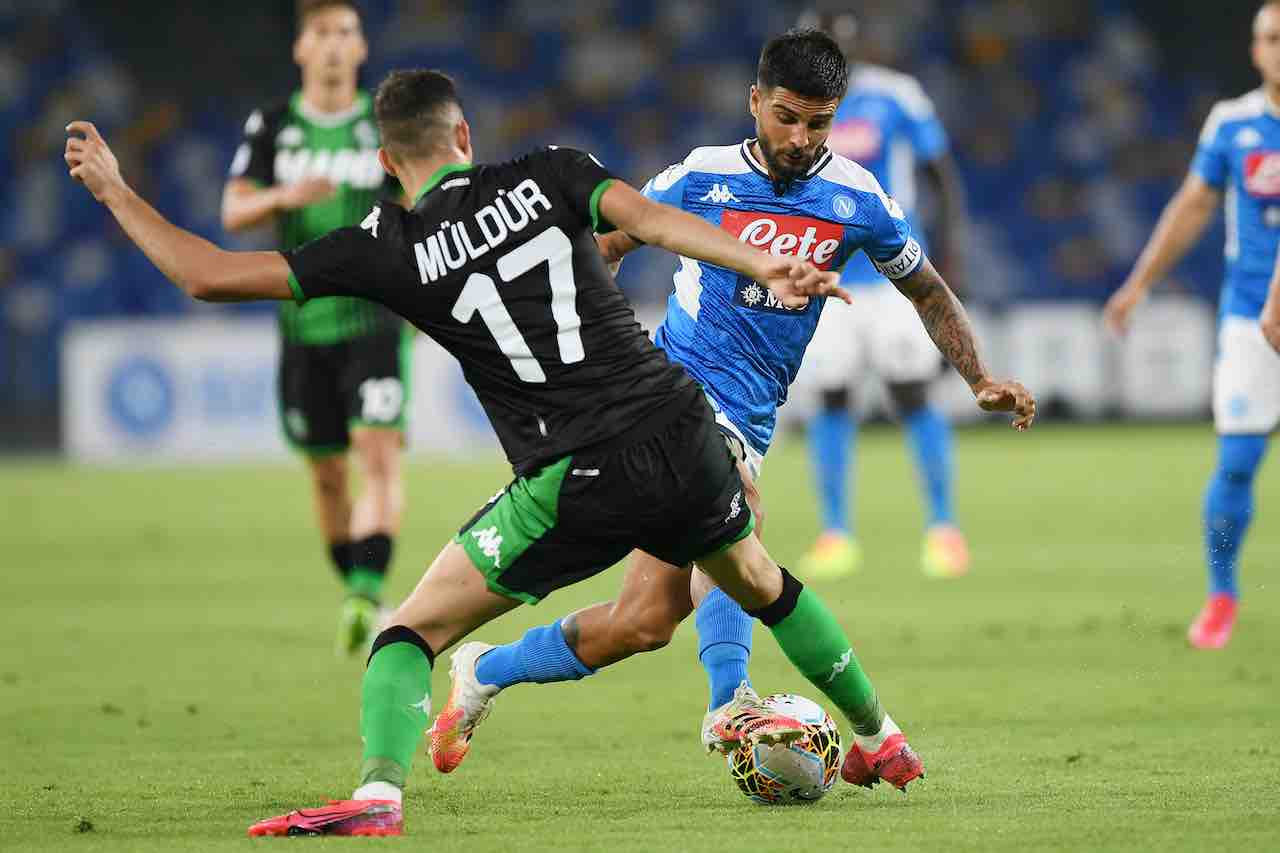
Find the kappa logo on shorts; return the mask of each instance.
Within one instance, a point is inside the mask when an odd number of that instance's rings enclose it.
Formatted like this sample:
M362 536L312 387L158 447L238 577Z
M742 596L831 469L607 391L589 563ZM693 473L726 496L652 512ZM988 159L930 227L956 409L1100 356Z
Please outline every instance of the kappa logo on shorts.
M731 501L729 514L725 517L725 523L735 518L741 513L742 507L742 490L736 492Z
M498 532L496 526L491 526L483 530L473 530L470 534L476 541L478 547L485 557L491 558L495 568L502 568L500 561L500 550L504 539Z
M851 663L853 654L852 649L848 648L838 661L834 664L830 675L826 682L828 684L834 681L836 677L843 673Z

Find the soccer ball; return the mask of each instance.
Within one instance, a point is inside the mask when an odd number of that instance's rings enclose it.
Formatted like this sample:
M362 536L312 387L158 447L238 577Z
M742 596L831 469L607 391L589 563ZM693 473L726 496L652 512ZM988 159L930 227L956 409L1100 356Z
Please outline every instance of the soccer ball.
M745 795L757 803L772 805L785 805L812 802L821 798L834 784L841 760L841 740L838 726L821 706L810 700L794 694L774 694L763 698L763 703L780 714L797 719L805 724L806 734L791 745L743 746L726 756L731 776Z

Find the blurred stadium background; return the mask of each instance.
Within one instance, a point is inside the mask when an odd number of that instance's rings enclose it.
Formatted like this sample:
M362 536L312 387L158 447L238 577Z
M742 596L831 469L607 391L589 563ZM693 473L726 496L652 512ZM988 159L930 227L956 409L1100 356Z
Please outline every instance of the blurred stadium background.
M1185 624L1204 595L1200 502L1214 456L1208 390L1223 233L1210 233L1144 309L1153 313L1121 342L1103 332L1098 309L1127 272L1183 174L1210 104L1258 85L1246 51L1255 3L1130 0L850 0L866 30L867 57L918 75L940 111L964 175L971 221L964 294L997 372L1015 375L1038 393L1045 421L1024 437L998 427L963 429L957 440L957 506L974 549L974 573L960 582L928 580L919 570L921 513L911 466L897 430L871 429L860 438L858 520L868 559L860 575L821 587L930 770L909 796L842 785L810 809L759 811L742 799L721 764L692 757L706 693L692 626L681 627L669 649L602 672L585 685L510 691L464 770L443 781L421 756L409 789L406 843L499 851L809 849L927 850L1273 849L1280 834L1280 752L1275 745L1280 543L1280 478L1263 475L1242 575L1247 602L1236 639L1221 653L1188 650ZM67 120L94 119L118 153L127 179L170 218L224 245L270 246L222 233L219 196L247 114L295 89L293 2L0 0L0 552L6 569L0 611L0 848L151 851L242 849L249 821L344 792L354 767L360 662L332 656L333 619L340 597L311 514L310 485L278 435L273 307L198 305L170 286L66 172L61 156ZM751 134L746 98L761 42L796 21L802 3L585 0L361 1L372 52L363 85L402 65L439 66L457 76L483 161L549 143L583 146L637 184L698 145L730 143ZM441 452L492 447L491 431L451 361L419 338L410 439L422 455L408 464L409 502L387 598L403 596L455 526L510 476L498 453ZM817 534L818 514L802 442L780 441L766 469L770 551L791 566ZM616 569L488 626L477 637L495 643L618 591ZM674 261L650 250L625 263L620 282L649 320L660 315ZM751 674L761 688L814 694L759 631ZM958 415L975 416L952 375L945 398ZM783 410L794 423L812 404L802 389ZM238 465L187 464L196 457L246 460ZM435 694L443 698L447 667L436 665Z
M284 452L275 427L271 306L212 307L185 300L121 235L100 206L66 178L60 154L68 117L91 116L113 142L128 178L174 221L224 244L252 245L221 232L219 193L248 111L296 87L297 73L288 55L295 24L291 2L185 4L4 0L0 6L0 314L0 433L4 451L69 449L80 458ZM1213 310L1221 269L1221 234L1205 239L1147 310L1163 312L1121 345L1103 333L1096 309L1123 277L1187 167L1198 130L1212 102L1256 85L1245 48L1253 3L1172 4L1155 0L870 0L852 4L864 22L866 58L917 74L938 106L963 170L972 222L963 284L998 369L1016 374L1039 393L1047 415L1199 418L1208 415ZM794 21L803 4L796 3L369 0L362 4L371 50L365 86L399 66L441 67L458 76L483 159L498 159L547 142L585 147L638 183L700 144L722 144L750 134L745 96L761 41ZM416 447L446 449L487 441L488 430L449 366L424 344L419 359ZM648 316L660 312L673 262L648 251L625 266L620 283ZM957 413L970 410L963 388L952 388ZM805 411L801 392L791 417Z

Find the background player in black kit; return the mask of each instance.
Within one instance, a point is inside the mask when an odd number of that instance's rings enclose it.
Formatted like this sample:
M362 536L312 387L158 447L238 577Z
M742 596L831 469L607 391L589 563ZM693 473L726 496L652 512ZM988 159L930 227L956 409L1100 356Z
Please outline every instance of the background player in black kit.
M400 459L408 400L412 337L406 323L383 306L368 300L346 296L313 300L303 304L280 302L277 319L281 343L278 388L281 427L289 444L304 455L311 474L316 517L332 561L348 588L339 623L337 649L345 654L368 648L403 511L404 493ZM286 100L250 114L223 193L222 220L227 231L240 231L270 221L276 228L279 249L289 250L340 227L357 224L378 199L402 197L402 189L377 160L378 137L370 93L357 88L358 72L368 53L357 7L349 0L300 0L293 56L302 73L302 86ZM362 494L353 502L349 482L348 456L357 460L362 477Z
M879 702L838 623L816 596L773 562L755 535L736 469L698 387L646 338L595 248L592 231L616 226L642 241L738 271L767 286L788 305L802 305L809 296L841 295L836 278L793 258L766 256L695 216L649 201L581 152L550 148L498 166L472 166L470 133L451 81L435 71L394 72L380 87L374 107L383 137L382 165L417 191L413 211L378 204L363 221L288 253L224 251L166 221L122 182L114 156L91 123L72 122L65 157L73 177L83 182L158 267L190 295L205 300L281 299L357 293L383 303L429 334L458 358L493 424L518 477L445 547L376 640L363 681L361 727L365 747L359 786L352 799L263 821L249 829L253 835L298 834L388 835L401 833L401 790L430 712L430 669L436 654L516 605L605 569L636 546L678 566L696 561L731 596L769 627L792 663L852 720L879 712Z

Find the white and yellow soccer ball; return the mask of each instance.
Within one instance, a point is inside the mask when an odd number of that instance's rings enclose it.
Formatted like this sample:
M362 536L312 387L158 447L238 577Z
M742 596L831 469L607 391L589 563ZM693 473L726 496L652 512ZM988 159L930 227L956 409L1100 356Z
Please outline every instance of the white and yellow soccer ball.
M805 735L790 745L743 746L727 755L730 774L742 792L755 802L770 805L786 805L813 802L823 797L836 780L841 760L841 740L838 726L820 705L806 698L793 694L778 693L766 697L761 701L779 714L794 718L805 724Z

